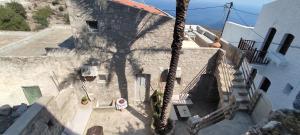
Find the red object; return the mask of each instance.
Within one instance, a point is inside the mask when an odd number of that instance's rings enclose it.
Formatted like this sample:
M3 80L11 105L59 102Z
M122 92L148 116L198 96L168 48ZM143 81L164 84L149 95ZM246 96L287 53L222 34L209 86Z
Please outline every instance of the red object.
M125 5L140 9L142 9L151 13L160 15L165 16L167 15L163 12L154 7L144 4L136 2L129 0L113 0L111 1L115 2Z

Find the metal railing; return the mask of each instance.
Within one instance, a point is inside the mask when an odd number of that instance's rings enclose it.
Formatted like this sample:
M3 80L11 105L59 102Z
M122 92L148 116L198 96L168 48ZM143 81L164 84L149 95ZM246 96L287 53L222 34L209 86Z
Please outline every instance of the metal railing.
M260 64L267 64L269 63L269 59L265 57L267 53L266 51L261 51L256 48L254 48L255 41L250 40L246 40L242 38L241 38L239 43L238 48L244 51L246 57L249 61L249 63Z
M85 94L87 97L90 102L91 100L91 99L87 91L88 91L86 86L85 85L85 81L81 81L82 83L82 89L85 93Z
M253 81L254 80L253 71L254 69L251 68L250 64L247 59L243 59L243 61L240 68L241 68L244 79L244 83L246 84L246 88L248 93L248 95L250 102L249 107L249 111L253 111L252 110L257 102L259 98L260 95L255 94L256 92L256 87Z
M189 128L189 131L191 135L193 135L197 134L199 130L206 127L221 121L225 119L226 118L226 114L230 114L230 115L237 110L237 106L235 102L232 102L232 103L226 106L222 107L215 111L201 118L199 122L191 124Z
M205 65L200 71L193 79L185 88L179 95L179 97L182 101L183 100L187 98L189 94L188 94L191 89L197 84L197 81L198 83L201 77L201 75L205 74L206 72L207 65Z

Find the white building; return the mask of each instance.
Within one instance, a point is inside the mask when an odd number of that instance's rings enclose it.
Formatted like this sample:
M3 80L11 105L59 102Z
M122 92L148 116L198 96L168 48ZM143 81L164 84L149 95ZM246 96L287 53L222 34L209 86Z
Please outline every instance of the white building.
M252 65L257 71L257 73L254 82L256 86L266 92L267 97L270 99L273 109L288 108L295 108L300 109L298 102L298 107L294 106L296 97L299 92L300 88L300 24L300 0L277 0L264 5L254 28L245 26L227 21L222 39L223 38L237 47L241 38L256 41L252 48L256 48L259 50L268 52L266 55L258 56L264 58L269 61L267 64L258 64L254 62ZM300 99L300 93L298 97Z

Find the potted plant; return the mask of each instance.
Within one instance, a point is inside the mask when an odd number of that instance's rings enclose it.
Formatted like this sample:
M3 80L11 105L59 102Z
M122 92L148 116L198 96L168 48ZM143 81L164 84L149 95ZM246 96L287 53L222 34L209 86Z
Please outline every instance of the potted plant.
M81 102L81 104L85 105L88 104L88 100L87 96L83 96L85 97L82 97Z
M168 119L168 129L163 133L157 130L158 129L160 117L162 104L163 97L163 93L157 90L155 90L153 94L151 96L150 105L151 103L152 118L152 122L151 126L152 132L154 135L165 134L165 135L169 135L173 134L175 125L175 121Z

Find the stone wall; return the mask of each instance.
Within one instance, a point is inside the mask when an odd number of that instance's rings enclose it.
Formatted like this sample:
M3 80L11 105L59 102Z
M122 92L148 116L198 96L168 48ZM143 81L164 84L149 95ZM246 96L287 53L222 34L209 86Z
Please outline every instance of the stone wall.
M160 82L162 72L169 67L170 58L171 58L170 50L159 50L150 48L148 49L138 49L130 53L125 59L124 63L116 63L119 59L114 57L110 58L102 57L98 51L80 52L74 52L60 56L27 57L0 57L1 65L0 70L1 72L0 81L5 83L0 85L0 90L1 96L0 105L4 104L17 105L21 103L27 103L27 101L22 90L22 86L39 86L43 96L56 96L61 89L70 88L76 89L78 98L81 98L84 94L82 90L82 84L79 77L80 73L78 72L81 67L86 64L97 66L99 74L106 75L107 79L101 82L98 76L93 82L86 82L86 86L88 93L94 96L94 98L98 100L99 104L107 105L110 104L113 99L128 96L130 101L134 101L140 98L136 94L136 74L147 74L151 76L150 83L153 89L163 89L164 82ZM218 49L208 48L201 49L183 49L180 57L179 66L182 74L179 82L175 84L175 94L177 94L187 86L188 84L197 74L210 60L214 56Z
M22 89L23 86L39 86L42 96L55 96L59 93L58 83L63 82L70 74L74 72L74 70L81 66L85 59L88 59L84 56L72 57L48 57L42 56L40 57L0 57L0 63L1 67L0 68L1 73L0 80L1 80L0 91L1 98L0 99L0 105L7 104L12 105L10 106L17 105L23 103L28 103Z
M98 1L76 0L69 0L67 3L69 8L70 20L77 48L101 47L110 49L110 51L118 52L122 53L137 48L145 48L149 47L158 48L169 48L172 41L172 37L175 20L167 15L157 15L135 7L123 5L113 1L103 0ZM87 21L98 21L98 30L91 32L86 22Z
M235 46L234 46L226 41L225 40L221 40L222 47L221 48L226 51L226 56L227 60L228 60L234 64L235 66L239 66L241 62L241 58L243 57L243 53L240 49Z

